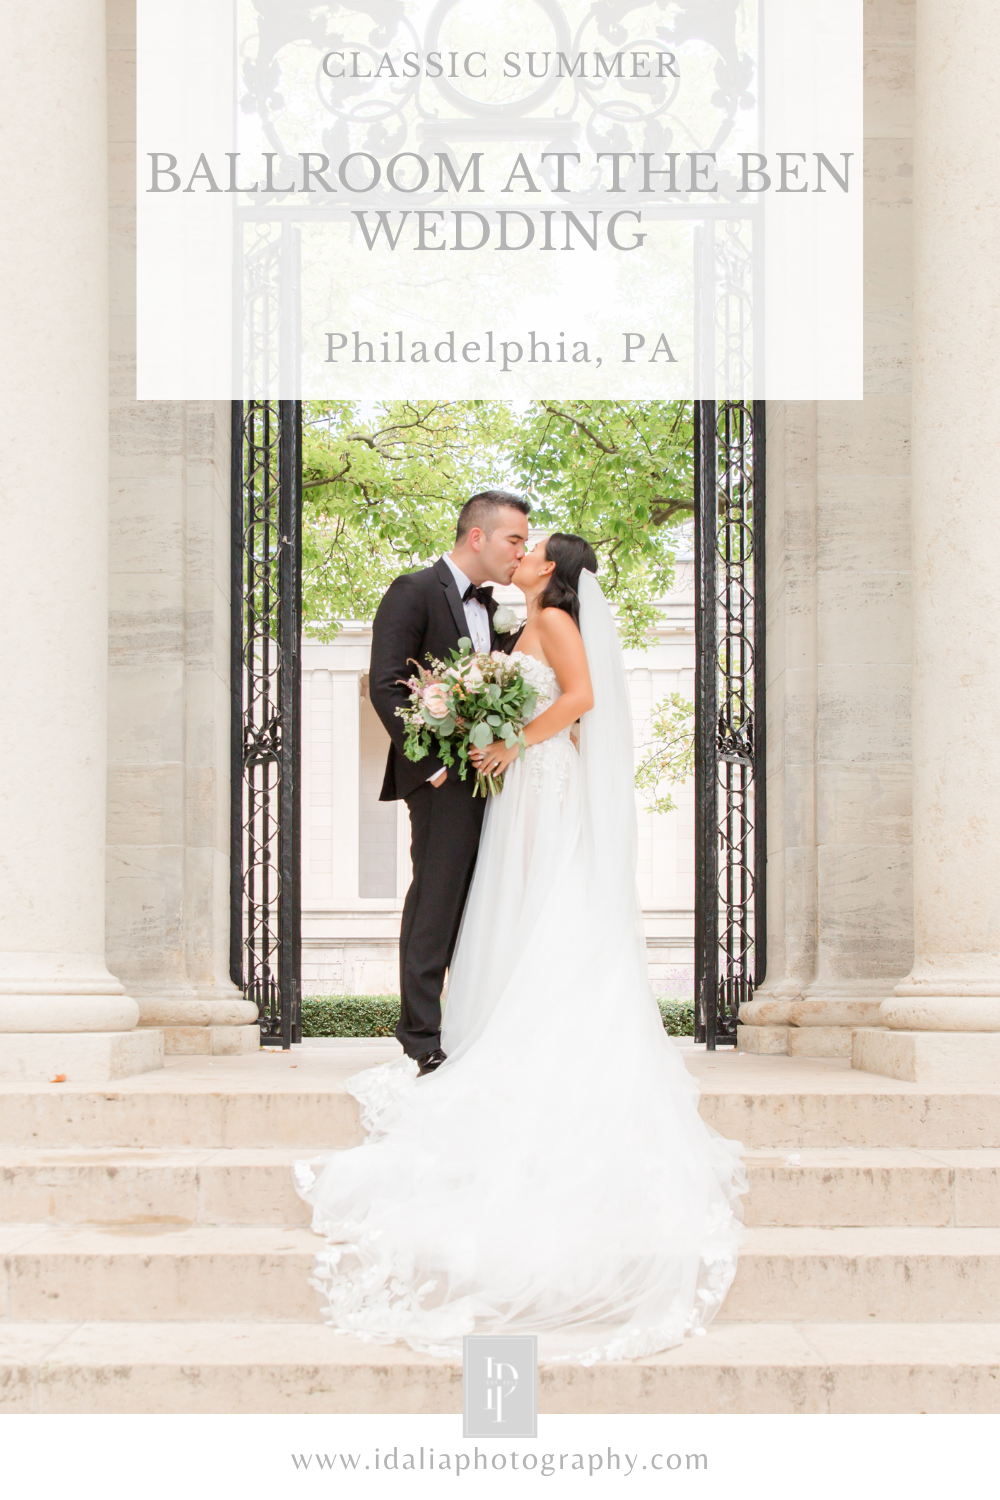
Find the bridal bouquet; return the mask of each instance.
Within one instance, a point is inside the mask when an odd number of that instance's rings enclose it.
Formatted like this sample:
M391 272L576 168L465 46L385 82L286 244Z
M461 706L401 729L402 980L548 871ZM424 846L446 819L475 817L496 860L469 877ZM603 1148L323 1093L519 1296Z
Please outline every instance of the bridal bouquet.
M534 708L538 693L521 672L520 663L501 652L474 653L470 639L463 638L447 663L433 659L427 669L416 664L418 675L407 680L410 691L409 705L395 710L406 726L404 753L409 760L418 762L433 752L447 768L458 762L460 778L466 780L471 748L482 749L501 738L510 749L519 744L522 760L525 752L524 727ZM478 772L473 795L498 794L504 778Z

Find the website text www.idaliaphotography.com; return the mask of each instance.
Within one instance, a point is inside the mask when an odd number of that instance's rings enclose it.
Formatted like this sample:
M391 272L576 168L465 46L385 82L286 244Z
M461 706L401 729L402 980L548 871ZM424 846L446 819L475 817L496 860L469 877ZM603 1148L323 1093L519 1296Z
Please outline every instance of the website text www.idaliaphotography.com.
M710 1458L706 1452L619 1452L610 1447L593 1451L536 1452L532 1450L482 1451L478 1446L462 1451L435 1450L431 1447L409 1451L395 1446L386 1450L297 1453L290 1454L294 1470L344 1472L375 1471L461 1477L482 1472L509 1472L521 1475L536 1473L543 1477L550 1477L558 1473L579 1473L593 1476L602 1472L628 1478L637 1470L649 1472L708 1471Z

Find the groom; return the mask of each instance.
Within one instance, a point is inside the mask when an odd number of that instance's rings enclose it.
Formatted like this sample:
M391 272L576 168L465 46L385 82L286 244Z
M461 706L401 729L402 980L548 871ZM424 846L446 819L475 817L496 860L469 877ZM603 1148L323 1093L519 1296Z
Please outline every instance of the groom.
M412 660L424 664L425 657L445 658L462 637L470 638L476 651L510 650L517 636L498 637L492 626L496 605L486 581L509 584L527 548L529 505L522 496L494 489L471 497L459 515L455 548L429 568L396 578L384 596L374 619L369 697L392 741L380 801L405 799L410 814L413 878L404 903L400 936L401 1018L396 1034L407 1054L418 1060L420 1075L433 1071L446 1058L440 1047L441 994L477 856L486 800L473 797L474 777L459 780L457 765L447 770L436 757L413 763L403 756L404 726L395 709L408 703Z

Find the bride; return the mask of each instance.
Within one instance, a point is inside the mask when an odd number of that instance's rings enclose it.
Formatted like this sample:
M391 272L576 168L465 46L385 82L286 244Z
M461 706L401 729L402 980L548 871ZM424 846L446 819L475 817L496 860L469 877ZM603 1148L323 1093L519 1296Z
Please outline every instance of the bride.
M329 1242L316 1258L314 1283L333 1327L379 1343L403 1339L415 1349L453 1355L467 1332L536 1333L541 1359L608 1360L650 1355L702 1330L721 1304L733 1278L742 1231L738 1194L746 1189L738 1148L702 1122L697 1112L697 1087L665 1032L648 984L646 952L635 885L636 830L630 709L621 649L589 543L556 533L526 555L513 578L528 600L528 622L513 654L539 693L523 762L500 741L480 753L481 764L505 772L502 793L490 801L477 864L449 977L442 1036L446 1062L423 1078L409 1057L351 1078L369 1136L362 1146L296 1164L296 1186L314 1210L313 1228ZM580 718L579 750L570 728Z

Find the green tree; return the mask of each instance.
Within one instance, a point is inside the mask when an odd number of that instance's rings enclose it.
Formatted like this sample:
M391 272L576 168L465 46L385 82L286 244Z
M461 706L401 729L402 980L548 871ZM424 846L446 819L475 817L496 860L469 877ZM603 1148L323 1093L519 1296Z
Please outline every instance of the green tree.
M588 537L602 561L602 582L617 604L619 628L625 645L645 646L657 615L656 601L672 587L680 526L693 517L693 412L690 403L577 401L536 403L520 429L515 464L521 484L539 498L534 517L548 529L573 532ZM647 794L647 810L664 814L676 809L671 790L694 775L694 711L692 703L674 692L655 705L648 726L648 742L641 746L635 786Z
M693 476L691 405L687 403L639 402L537 402L520 411L503 402L394 402L307 402L304 414L304 614L311 635L332 640L344 618L369 618L390 580L399 573L418 567L452 545L456 515L467 496L492 484L510 484L530 492L534 501L533 521L547 529L573 531L588 537L602 561L602 581L618 607L624 641L641 646L656 616L655 601L671 587L678 526L690 516Z
M672 586L679 526L691 517L693 500L693 416L690 402L541 401L534 404L516 430L511 463L519 484L537 499L533 519L546 529L573 532L586 537L600 556L602 584L616 603L623 643L643 647L657 616L656 603Z
M456 516L465 498L491 483L509 448L514 418L504 403L471 402L391 401L362 405L348 402L306 402L303 414L303 610L306 629L315 640L332 641L345 619L370 619L391 580L401 573L418 568L453 545Z
M679 693L666 695L654 708L649 723L649 741L640 748L640 760L636 775L636 788L648 794L647 811L664 814L676 809L671 790L694 776L694 705Z

